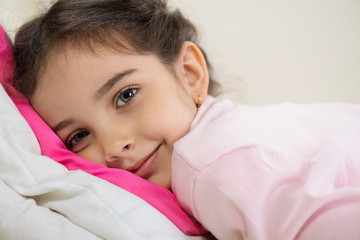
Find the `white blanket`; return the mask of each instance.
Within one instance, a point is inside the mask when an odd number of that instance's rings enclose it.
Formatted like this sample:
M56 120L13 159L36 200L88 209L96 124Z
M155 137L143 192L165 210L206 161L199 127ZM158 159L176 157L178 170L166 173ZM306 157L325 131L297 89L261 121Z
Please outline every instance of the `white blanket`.
M90 239L203 239L203 237L193 237L185 235L162 214L140 198L108 182L81 171L69 171L62 165L46 157L40 155L41 151L36 138L27 123L20 114L10 98L0 84L0 201L0 239Z

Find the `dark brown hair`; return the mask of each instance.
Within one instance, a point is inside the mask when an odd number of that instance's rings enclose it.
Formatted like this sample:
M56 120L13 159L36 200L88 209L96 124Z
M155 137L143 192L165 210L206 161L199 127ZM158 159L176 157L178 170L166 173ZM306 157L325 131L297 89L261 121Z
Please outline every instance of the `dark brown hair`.
M36 90L38 77L42 68L46 65L46 58L55 52L67 46L81 48L85 47L91 49L98 44L118 50L131 49L141 53L153 53L165 64L172 66L176 59L184 42L191 41L198 45L197 32L193 24L182 15L178 10L172 11L168 9L166 1L162 0L59 0L44 14L23 25L16 34L14 45L14 57L15 61L13 85L29 99ZM206 59L210 74L209 94L216 95L219 87L217 82L212 80L210 62ZM206 53L202 51L206 58Z

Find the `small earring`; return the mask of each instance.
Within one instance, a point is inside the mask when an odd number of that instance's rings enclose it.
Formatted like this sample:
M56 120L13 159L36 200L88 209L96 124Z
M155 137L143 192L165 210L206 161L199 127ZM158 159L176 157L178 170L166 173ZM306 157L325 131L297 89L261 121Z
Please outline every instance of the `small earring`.
M201 105L201 96L198 95L198 103L197 101L196 105L198 111Z

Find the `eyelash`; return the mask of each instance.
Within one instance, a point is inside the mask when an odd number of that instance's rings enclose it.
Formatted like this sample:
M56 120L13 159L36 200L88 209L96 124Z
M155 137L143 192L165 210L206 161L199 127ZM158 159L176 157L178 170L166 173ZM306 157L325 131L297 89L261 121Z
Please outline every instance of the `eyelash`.
M133 86L129 86L124 89L120 90L120 92L115 96L114 101L114 107L116 110L122 107L125 107L125 105L131 104L131 103L138 93L139 89L139 88ZM131 98L125 102L123 98L122 100L121 98L125 92L132 95L127 98ZM123 104L119 106L119 100L123 102Z
M74 148L83 142L86 137L90 134L89 131L85 130L80 130L75 132L69 136L68 140L66 140L66 145L68 149L74 152L78 152L80 150L74 150ZM82 139L78 141L79 142L73 144L72 142L80 133L84 135L85 136L81 136L80 138L82 137Z

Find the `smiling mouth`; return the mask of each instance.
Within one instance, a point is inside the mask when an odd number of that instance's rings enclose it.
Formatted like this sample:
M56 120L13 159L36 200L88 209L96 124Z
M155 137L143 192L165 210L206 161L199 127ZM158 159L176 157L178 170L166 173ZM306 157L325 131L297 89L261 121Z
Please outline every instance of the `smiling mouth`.
M141 159L133 168L134 169L129 171L133 173L136 175L145 179L149 178L153 171L153 168L157 159L158 151L161 145L159 145L155 150L148 155Z

